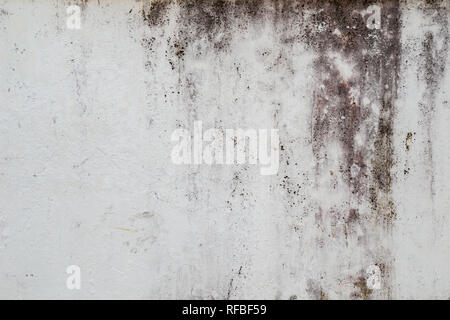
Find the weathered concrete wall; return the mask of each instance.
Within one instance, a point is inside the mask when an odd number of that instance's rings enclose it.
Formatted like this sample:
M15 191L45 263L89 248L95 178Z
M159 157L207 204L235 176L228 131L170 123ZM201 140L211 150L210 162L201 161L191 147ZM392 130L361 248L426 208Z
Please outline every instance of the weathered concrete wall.
M450 294L450 182L450 135L448 31L449 1L243 1L49 1L1 0L0 5L0 298L216 298L323 299L448 298ZM257 165L175 165L171 160L171 133L179 127L192 131L194 121L202 121L204 128L277 128L280 136L280 163L277 175L261 175ZM66 269L70 264L81 267L81 290L68 290ZM81 9L81 29L68 29L66 7L77 3ZM378 272L379 286L371 285L370 269Z

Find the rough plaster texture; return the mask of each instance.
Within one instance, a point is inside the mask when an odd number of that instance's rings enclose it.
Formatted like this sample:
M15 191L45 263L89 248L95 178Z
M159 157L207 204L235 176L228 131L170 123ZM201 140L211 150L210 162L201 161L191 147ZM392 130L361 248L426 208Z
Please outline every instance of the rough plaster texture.
M450 159L448 37L449 1L441 1L229 1L49 1L0 0L0 298L79 298L310 299L448 298L450 294ZM253 165L174 165L171 160L171 133L178 128L191 129L197 119L207 128L279 128L280 140L280 167L277 175L262 176ZM73 3L81 6L81 30L68 30L66 7ZM81 267L81 290L68 290L66 269L70 264ZM382 9L379 28L371 26L365 10L374 3ZM380 269L380 289L371 289L366 282L370 265Z

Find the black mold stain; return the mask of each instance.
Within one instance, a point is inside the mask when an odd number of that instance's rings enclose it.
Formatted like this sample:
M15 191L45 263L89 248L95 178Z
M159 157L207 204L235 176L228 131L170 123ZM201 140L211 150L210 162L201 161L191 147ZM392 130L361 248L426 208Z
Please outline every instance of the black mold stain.
M251 192L246 186L244 182L248 177L246 175L248 174L247 169L248 171L248 166L244 166L241 170L234 172L233 177L231 181L230 186L231 191L229 200L226 201L227 207L233 212L233 206L236 202L240 204L241 209L246 209L253 206L255 201L254 195Z
M310 278L307 282L307 286L306 291L312 299L317 300L328 300L328 296L318 282Z
M401 51L400 42L401 22L399 2L389 0L376 3L369 1L354 2L350 1L328 2L321 7L323 10L311 16L314 23L309 22L302 40L318 53L314 65L317 74L312 115L312 148L317 160L317 168L321 167L320 160L327 160L327 147L332 140L339 144L344 152L344 158L339 171L350 190L357 200L369 200L372 208L372 220L382 223L385 229L390 231L395 215L395 210L392 193L393 142L394 111ZM373 229L371 219L361 220L358 210L351 209L342 232L348 237L357 237L356 229L367 231ZM377 4L380 8L380 28L369 28L367 19L371 16L363 13L371 4ZM363 299L370 298L372 291L366 287L365 278L355 280L354 284L359 290L354 296ZM342 74L332 56L336 55L353 66L351 74ZM358 132L366 128L370 126L363 144L357 145L355 139ZM364 101L363 98L380 107L377 115ZM390 281L387 278L383 294L390 296ZM338 212L326 212L336 219L343 215ZM391 266L391 258L387 256L384 265Z
M281 43L287 48L298 42L304 43L316 56L313 66L316 76L314 87L311 126L311 146L319 167L319 160L327 159L327 147L330 141L338 143L344 152L340 169L329 173L335 178L341 176L355 200L370 202L372 214L368 219L362 218L358 209L332 210L324 214L332 216L331 223L342 219L344 228L334 230L348 237L356 237L355 229L370 230L372 221L381 224L385 230L390 231L395 217L395 206L392 194L392 170L394 163L393 135L395 107L401 50L400 42L401 26L400 1L395 0L371 1L279 0L261 1L189 0L177 2L160 0L144 4L142 12L143 20L150 28L162 26L168 22L168 12L171 4L177 5L176 21L177 27L176 33L167 39L168 45L167 59L172 70L179 70L183 66L186 49L206 40L210 48L217 53L228 53L234 33L244 30L251 24L272 22ZM434 34L428 33L423 44L423 61L422 74L427 84L427 93L424 97L422 107L426 123L431 127L431 121L435 106L437 82L442 78L446 63L447 49L437 52ZM283 172L279 177L279 186L285 191L288 198L287 210L297 207L305 199L301 185L297 183L294 176ZM242 207L248 207L246 200L249 196L237 174L230 185L232 191L227 205L232 210L233 198L242 197ZM289 149L296 146L294 142L282 141L280 153L282 163L280 170L297 165L297 160L290 157ZM352 282L357 291L352 295L356 298L369 299L372 294L363 277L358 277ZM186 87L190 101L186 104L193 104L196 98L197 89L189 74L185 74L181 80ZM365 12L370 5L378 5L381 9L381 28L373 28L373 21L367 21L372 13ZM392 257L388 257L382 262L386 270L386 293L390 295L389 278ZM353 66L350 76L341 71L334 55ZM368 130L367 137L360 146L355 143L355 139L360 130ZM441 14L439 22L444 33L448 31L445 13ZM380 109L375 111L362 100L365 96ZM289 67L289 57L283 53L279 58ZM154 40L149 39L143 43L151 50ZM409 150L410 140L407 135L405 146ZM197 115L189 111L190 120ZM236 70L239 75L242 69L237 66ZM429 152L432 156L431 137ZM322 294L312 294L317 298ZM269 66L267 72L274 68Z
M263 17L264 9L264 1L256 0L186 0L182 1L160 0L144 2L142 12L142 16L145 23L151 27L160 26L168 22L167 12L171 4L176 5L178 10L175 18L178 30L177 33L178 41L185 44L194 45L196 41L207 40L210 45L218 52L227 51L235 28L240 29L245 29L249 23L253 22Z
M344 149L345 165L342 171L346 180L353 188L353 192L363 192L360 187L361 179L352 179L351 172L352 165L357 165L364 174L366 167L364 160L364 150L358 150L355 146L354 140L360 124L368 116L368 111L360 106L359 102L352 100L350 91L354 83L345 81L333 65L334 63L326 57L320 56L315 63L315 68L325 88L317 90L314 96L315 104L313 112L312 147L317 160L327 157L325 147L330 138L336 137Z
M383 57L381 62L382 66L380 71L381 89L381 105L378 123L378 133L375 140L375 148L374 157L372 161L372 172L371 197L378 201L372 204L377 216L386 224L390 226L395 215L392 197L392 175L391 171L393 166L393 143L392 139L393 131L394 101L397 95L397 84L399 72L400 53L400 14L398 3L389 3L389 5L382 15L382 21L385 21L387 38L383 41L382 50Z
M410 151L411 144L413 141L413 134L412 132L408 132L405 140L405 145L406 151Z
M261 9L264 8L263 1L251 0L246 1L242 0L231 1L225 0L189 0L180 2L180 11L178 21L180 25L180 30L179 34L183 41L193 43L197 40L205 39L211 44L213 48L219 52L227 51L235 28L244 29L246 24L261 17Z
M353 208L347 211L341 208L333 207L327 210L323 210L320 206L318 210L315 214L315 226L317 230L316 244L318 249L323 248L326 242L331 240L335 243L339 243L343 246L348 247L350 240L354 240L359 246L363 247L367 243L368 224L369 220L368 217L361 216L358 209Z
M292 207L296 207L303 203L304 200L306 199L302 193L302 185L298 183L297 183L287 175L285 175L282 179L281 183L278 185L281 187L285 190L288 196L288 204L292 209Z
M361 276L357 279L357 280L353 282L353 285L357 290L353 292L351 296L353 299L357 299L366 300L370 299L373 292L373 290L368 287L366 281L365 277Z
M422 43L422 51L419 57L420 62L418 78L426 83L426 89L419 106L423 118L422 122L425 128L426 140L426 151L429 180L429 188L433 203L434 203L435 187L435 172L433 154L433 149L432 124L436 113L437 93L438 89L441 88L440 83L444 76L447 65L448 49L448 22L446 10L442 10L440 1L432 1L426 3L422 10L436 22L439 27L438 31L432 32L430 31L426 32L425 37ZM443 40L442 46L439 46L439 40ZM434 212L434 204L432 209Z
M325 157L324 146L331 139L337 139L343 149L345 160L342 175L353 193L362 196L367 195L367 185L370 185L374 193L374 210L377 206L378 190L390 193L392 160L392 151L393 101L395 94L400 52L399 36L400 30L400 22L399 4L395 1L384 1L381 5L381 29L371 29L367 27L367 15L361 13L373 2L365 1L360 2L342 1L325 3L322 11L312 17L313 24L306 31L304 41L317 51L319 55L314 64L318 75L317 81L324 87L317 89L314 95L315 104L313 109L312 136L313 151L318 160ZM363 105L361 100L364 95L381 106L378 122L378 132L375 139L366 141L363 147L356 147L355 137L363 122L373 114L369 107ZM346 81L330 56L334 52L354 64L351 76ZM356 165L358 169L358 176L352 176L351 168ZM359 92L359 97L352 97L352 91ZM379 211L380 216L386 216L384 211ZM319 23L327 27L316 28ZM371 149L372 143L375 147L373 153ZM392 216L389 209L388 219ZM371 173L366 171L371 166Z
M142 16L144 21L150 26L159 25L163 24L166 20L165 21L165 16L168 10L169 4L170 6L170 1L162 0L152 0L154 1L145 2L142 9Z

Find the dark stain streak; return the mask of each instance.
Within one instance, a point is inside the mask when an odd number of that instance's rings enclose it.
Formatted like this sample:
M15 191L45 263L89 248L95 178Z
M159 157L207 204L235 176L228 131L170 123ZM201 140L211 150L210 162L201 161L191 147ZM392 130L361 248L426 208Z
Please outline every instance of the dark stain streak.
M447 65L448 49L448 19L445 11L440 9L440 2L432 2L426 4L423 9L428 15L432 16L434 21L440 26L438 30L434 32L429 31L425 33L425 38L422 43L422 51L419 58L420 59L419 74L419 80L424 80L426 85L426 89L421 101L419 107L423 116L423 122L426 132L426 153L428 162L429 187L433 203L432 211L434 212L435 180L435 171L433 155L433 123L436 111L436 100L437 90L441 87L440 84L444 76ZM440 47L437 39L442 39L444 44Z
M399 38L399 16L398 3L394 1L384 1L381 8L381 29L369 29L362 13L371 2L344 2L331 2L325 5L323 10L312 17L312 21L306 29L304 40L320 54L314 64L318 75L317 82L324 87L317 89L314 96L314 102L312 130L312 147L317 159L323 158L324 146L330 139L337 138L345 152L344 179L349 183L352 193L361 196L366 194L366 184L372 184L374 188L389 191L391 181L390 172L392 165L392 122L393 109L392 100L395 96L397 74L400 51ZM372 101L377 102L382 106L378 122L378 134L374 141L365 141L365 147L355 147L355 135L361 128L361 124L372 115L370 109L360 103L363 95L369 96ZM350 80L345 80L330 55L333 51L355 64ZM352 177L351 169L355 164L359 169L356 177ZM367 182L366 170L372 164L371 176ZM351 91L359 92L359 99L355 101ZM370 146L372 142L376 146L373 155ZM374 94L373 93L374 86L379 91ZM327 27L317 28L323 23ZM372 159L373 163L367 163Z
M231 278L229 284L228 288L227 295L226 299L228 300L230 299L233 286L233 282L234 278Z
M324 88L317 90L314 94L315 107L313 111L312 148L317 159L326 158L325 144L336 136L344 149L346 162L343 170L346 181L352 184L355 192L361 191L360 187L361 181L358 179L352 179L351 172L352 165L356 165L365 172L366 165L363 161L363 150L358 150L354 144L355 136L359 129L359 125L368 115L368 111L360 106L358 102L352 101L350 89L357 84L344 80L333 63L326 57L322 56L316 62L315 68L318 74L321 78L318 82L323 84Z
M374 221L381 221L387 230L391 229L395 211L391 187L392 183L393 151L393 119L401 50L400 45L400 18L399 1L387 1L377 3L381 9L381 24L379 29L367 28L367 16L361 13L374 2L331 1L321 6L322 10L312 15L311 21L305 21L305 33L301 39L319 54L314 63L317 76L312 119L312 148L318 162L317 167L321 166L321 159L327 159L327 148L330 142L337 140L344 152L344 160L341 168L341 172L353 195L359 198L367 199L371 202ZM366 231L370 230L370 221L360 219L358 211L352 208L343 229L346 237L358 235L352 231L355 227ZM353 69L350 75L343 74L335 64L333 54L337 54L343 60L353 64ZM363 299L369 298L371 291L366 287L365 279L361 278L353 283L359 290L357 296ZM358 132L365 129L366 119L373 126L366 138L361 145L356 145L355 137ZM374 114L371 108L362 102L363 97L380 106L379 114ZM386 257L385 265L391 266L391 257ZM386 296L390 296L390 285L384 291ZM373 121L377 116L379 121ZM351 93L357 92L356 97Z
M350 224L355 223L359 221L359 219L360 219L358 210L354 209L350 209L350 211L346 221L347 225L352 225Z
M230 299L232 294L233 288L234 277L232 277L229 282L227 293L226 300L228 300ZM241 265L238 271L237 276L240 277L242 276L242 270L243 266Z
M352 298L357 299L368 300L374 291L372 290L367 286L365 277L360 276L357 280L353 282L354 288L355 286L358 290L359 291L355 291L352 295Z
M79 5L82 11L85 11L87 7L89 0L77 0L77 2L75 4Z
M170 1L164 0L154 0L149 2L144 2L142 10L142 15L143 19L149 26L153 26L162 24L167 21L164 19L169 7Z

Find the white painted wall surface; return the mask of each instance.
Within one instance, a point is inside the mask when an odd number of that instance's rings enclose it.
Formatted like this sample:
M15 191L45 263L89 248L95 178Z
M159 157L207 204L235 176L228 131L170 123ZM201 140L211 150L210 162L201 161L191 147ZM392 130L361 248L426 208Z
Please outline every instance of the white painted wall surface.
M320 94L322 77L314 67L318 54L303 40L283 42L279 33L292 34L298 28L292 23L281 32L283 22L272 20L273 4L265 1L266 12L255 21L231 17L223 32L215 32L183 44L183 31L194 32L180 27L180 6L172 2L160 18L165 21L151 26L142 16L154 9L149 2L129 0L79 2L81 9L81 30L71 30L66 27L68 1L0 0L0 299L180 299L343 299L429 298L446 300L450 295L450 155L449 60L447 52L449 5L445 0L430 9L417 0L400 3L402 25L399 34L401 53L393 112L391 190L395 218L383 224L369 199L370 169L374 165L372 153L380 109L379 91L384 92L382 83L375 85L376 93L365 100L357 84L355 94L370 114L359 126L353 142L368 150L364 157L369 183L357 197L339 170L344 162L344 148L328 134L320 153L327 156L322 161L314 155L311 139L316 94ZM279 174L262 176L257 165L174 165L171 160L171 134L178 126L192 130L194 120L202 120L204 128L279 128L281 149ZM347 81L365 78L355 61L338 50L325 53ZM433 47L429 56L440 60L431 79L422 70L428 66L422 45L431 33ZM373 264L382 268L381 289L367 289L365 271ZM66 269L70 264L81 267L81 290L68 290ZM346 225L348 210L358 210L359 222L351 227ZM226 38L227 48L219 50L212 46L220 42ZM184 53L175 52L177 40L183 47ZM431 100L435 107L424 111Z

